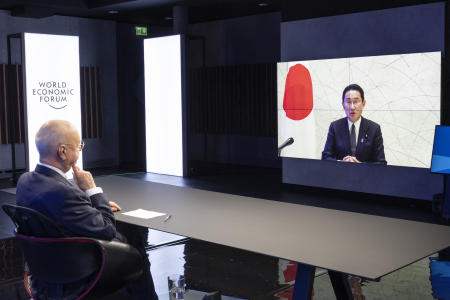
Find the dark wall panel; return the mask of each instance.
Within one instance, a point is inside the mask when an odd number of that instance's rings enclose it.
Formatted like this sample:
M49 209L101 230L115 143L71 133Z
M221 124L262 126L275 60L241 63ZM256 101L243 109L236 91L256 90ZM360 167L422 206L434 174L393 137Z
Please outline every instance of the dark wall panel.
M196 37L200 37L204 38L205 48L205 66L220 66L242 64L252 64L271 63L279 61L280 57L280 29L281 13L274 13L258 15L195 24L189 25L189 34ZM203 55L200 48L196 51L190 53L191 62L202 62L196 55ZM191 66L199 66L197 63Z
M103 134L103 114L102 95L101 86L100 69L97 67L81 67L80 72L80 83L81 105L82 133L82 138L101 138Z
M145 170L146 163L145 156L145 96L144 73L143 39L135 35L135 29L133 25L129 24L117 24L117 42L118 64L118 88L119 110L119 138L120 164L122 168Z
M0 64L0 144L10 144L13 139L17 143L23 143L25 139L24 128L23 94L22 67L16 64L12 65L4 64Z
M8 118L7 111L8 113L7 104L7 94L6 71L6 65L1 63L0 68L0 144L7 144L9 143L8 136Z
M407 7L369 12L297 21L285 22L281 24L281 61L304 60L381 55L422 52L444 51L444 3L433 4Z
M194 24L189 26L190 39L188 45L188 65L192 68L207 67L203 69L193 69L188 76L188 106L193 110L190 114L190 159L196 162L192 165L194 172L200 172L197 166L213 171L218 164L257 166L280 168L281 161L276 154L276 73L269 72L261 66L273 65L280 60L280 24L281 16L279 12L260 15ZM273 76L270 78L262 78L265 76Z

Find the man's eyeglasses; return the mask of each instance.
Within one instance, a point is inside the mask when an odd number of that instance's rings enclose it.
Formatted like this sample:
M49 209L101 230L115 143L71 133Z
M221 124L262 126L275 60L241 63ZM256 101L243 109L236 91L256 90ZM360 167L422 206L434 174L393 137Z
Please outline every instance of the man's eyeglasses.
M344 103L345 106L350 107L353 105L355 107L359 107L361 105L362 101L359 100L355 101L349 101L345 100Z
M80 141L82 142L77 146L70 144L60 144L63 145L71 145L69 146L75 147L76 150L81 151L85 148L85 144L84 141Z

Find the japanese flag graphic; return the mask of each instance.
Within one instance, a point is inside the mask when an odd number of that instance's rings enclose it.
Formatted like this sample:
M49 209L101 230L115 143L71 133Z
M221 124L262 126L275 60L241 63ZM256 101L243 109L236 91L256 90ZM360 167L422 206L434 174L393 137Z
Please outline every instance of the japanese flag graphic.
M317 154L316 153L315 120L313 106L313 88L310 73L306 67L301 64L295 64L289 68L284 87L283 110L278 112L284 115L279 119L281 122L279 129L278 144L279 146L290 137L294 138L294 143L281 151L281 156L290 157L299 157L315 159Z

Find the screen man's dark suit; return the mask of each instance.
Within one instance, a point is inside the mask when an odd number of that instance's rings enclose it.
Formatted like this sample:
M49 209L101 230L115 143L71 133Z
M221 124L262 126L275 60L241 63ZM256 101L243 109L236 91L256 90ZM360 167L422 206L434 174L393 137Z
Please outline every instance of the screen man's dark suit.
M357 140L357 144L355 157L362 162L366 162L383 164L387 164L385 158L382 134L379 124L361 117L361 121ZM329 129L326 143L322 155L322 160L341 160L346 156L351 155L350 144L350 136L347 118L346 117L331 123Z
M82 236L108 240L116 239L123 242L127 242L136 247L143 257L143 274L137 281L132 283L127 287L133 294L136 299L158 299L150 271L150 264L145 251L149 229L122 223L118 224L121 232L117 231L114 215L110 208L109 201L104 193L100 193L87 197L85 192L81 190L55 171L44 166L37 165L35 171L26 173L21 176L17 185L16 200L17 205L32 208L42 213L57 223L65 232L69 236ZM68 289L67 298L71 299L72 294L78 293L88 285L91 279L87 277L85 281L73 284ZM41 290L46 288L45 284L33 282L33 287Z

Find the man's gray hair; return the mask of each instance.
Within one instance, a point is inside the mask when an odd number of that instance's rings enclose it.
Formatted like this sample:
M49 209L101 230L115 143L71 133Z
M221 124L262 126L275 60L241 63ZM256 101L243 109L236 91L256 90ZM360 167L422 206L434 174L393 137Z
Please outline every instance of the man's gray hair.
M67 142L67 135L70 130L76 130L73 125L69 122L64 120L50 120L43 124L40 128L36 134L35 139L35 143L40 156L40 158L48 158L56 156L57 150L59 145Z

